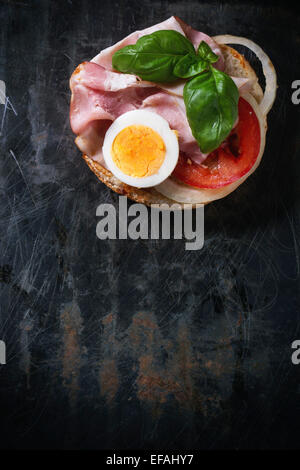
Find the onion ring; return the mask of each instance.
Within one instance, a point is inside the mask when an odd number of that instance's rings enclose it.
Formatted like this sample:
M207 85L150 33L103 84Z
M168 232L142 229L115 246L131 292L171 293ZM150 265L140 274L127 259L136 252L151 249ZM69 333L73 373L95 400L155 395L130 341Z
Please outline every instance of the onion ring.
M265 146L265 139L267 127L266 119L266 115L263 115L260 106L252 95L248 93L240 95L250 103L259 121L261 136L261 141L259 153L255 163L249 171L242 177L236 181L224 187L214 189L202 188L196 188L177 181L170 177L154 188L163 195L177 202L194 204L201 203L205 204L224 197L232 192L252 174L258 166L262 158Z
M248 39L247 38L229 35L219 35L212 38L217 42L221 44L237 44L245 46L255 53L261 63L266 82L266 84L263 98L260 104L261 111L265 116L269 112L272 106L276 96L277 84L277 79L275 70L273 65L270 59L260 46L259 46L254 42Z

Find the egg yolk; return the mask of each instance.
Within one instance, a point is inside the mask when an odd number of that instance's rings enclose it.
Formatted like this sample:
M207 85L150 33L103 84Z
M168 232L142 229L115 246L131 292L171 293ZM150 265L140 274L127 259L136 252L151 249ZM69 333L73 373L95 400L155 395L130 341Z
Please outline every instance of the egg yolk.
M166 152L164 141L158 133L149 127L142 125L132 125L125 128L116 136L112 145L112 158L117 167L125 174L134 177L145 177L157 173L164 160Z

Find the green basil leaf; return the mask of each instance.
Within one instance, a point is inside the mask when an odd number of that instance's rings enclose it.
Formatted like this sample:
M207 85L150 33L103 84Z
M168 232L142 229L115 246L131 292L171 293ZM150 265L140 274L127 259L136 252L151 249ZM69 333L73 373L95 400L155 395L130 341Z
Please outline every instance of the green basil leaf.
M188 54L179 60L176 64L174 68L174 73L177 77L182 78L190 78L202 72L208 68L208 62L200 58L195 54Z
M186 108L187 116L193 135L197 141L202 152L208 153L216 149L229 134L233 127L238 115L238 106L239 92L233 80L226 74L210 66L209 70L197 76L186 83L184 87L184 91L183 95Z
M193 45L184 35L172 30L161 30L140 38L135 45L127 46L121 49L114 54L112 58L112 67L120 72L134 74L145 80L156 82L170 82L178 79L173 70L178 61L188 54L192 54L196 55Z
M200 45L198 47L197 53L201 58L202 59L212 63L216 62L219 58L211 49L209 45L204 41L201 41Z

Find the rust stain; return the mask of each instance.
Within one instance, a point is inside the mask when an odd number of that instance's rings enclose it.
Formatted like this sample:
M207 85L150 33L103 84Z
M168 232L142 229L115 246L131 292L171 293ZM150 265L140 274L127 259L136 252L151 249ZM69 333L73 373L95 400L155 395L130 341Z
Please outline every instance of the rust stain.
M108 325L112 323L114 319L114 315L111 313L109 313L109 314L105 316L102 320L103 325Z
M199 411L205 416L216 414L222 410L222 404L231 397L233 384L236 368L236 354L233 346L236 336L227 320L223 319L218 322L217 327L212 330L207 326L207 334L202 336L201 345L194 333L192 320L183 316L179 316L172 321L172 328L167 330L159 324L154 313L150 312L138 312L133 314L131 323L126 330L121 331L116 313L108 313L102 320L102 339L100 347L100 354L98 380L100 388L100 393L110 407L116 404L121 381L120 375L122 371L118 367L119 358L124 360L124 353L132 362L130 380L138 400L149 408L155 414L160 415L165 408L165 404L175 402L180 410ZM237 315L236 324L240 324L241 318Z
M177 398L180 394L181 385L172 379L169 374L165 374L160 370L155 370L153 367L151 355L146 356L142 356L139 361L139 372L137 380L138 390L138 396L140 400L154 404L162 404L166 402L169 394L175 394Z
M137 395L140 400L149 404L154 408L167 402L171 394L182 407L199 407L200 404L195 392L193 373L198 370L199 366L197 361L191 349L191 342L189 338L189 330L185 325L177 327L177 337L165 339L162 335L154 315L151 313L137 313L133 318L129 331L130 343L133 347L132 351L138 362L138 374L136 379L137 391Z
M233 374L234 364L234 355L231 343L232 339L231 337L225 337L223 338L219 338L219 347L215 350L206 354L203 358L203 365L207 372L212 375L219 378L229 375Z
M143 314L139 313L133 317L133 322L132 320L133 325L148 328L151 330L155 330L158 329L158 326L155 320L154 319L153 321L152 314L148 316L148 314Z
M119 383L120 383L116 357L119 351L119 343L115 336L116 315L112 313L108 313L102 320L103 331L102 334L101 355L99 375L98 377L100 388L100 393L105 399L109 406L113 406L115 402L115 398L119 388Z
M109 405L112 405L119 388L119 380L118 371L115 359L105 359L101 365L99 376L101 395L105 397L106 401Z
M178 375L181 380L181 390L176 394L175 392L175 397L179 403L187 405L188 404L193 407L195 405L199 406L200 404L195 393L195 389L193 375L199 368L199 364L194 355L192 350L190 334L188 327L185 324L178 327L178 343L177 352L173 357L171 372Z
M166 403L175 401L180 409L201 412L205 417L219 412L223 402L232 393L232 383L235 365L235 357L232 345L232 334L226 324L220 323L218 330L213 333L218 339L217 344L209 339L212 333L208 330L207 352L200 352L197 338L193 337L192 321L182 315L172 322L172 329L164 333L157 321L155 315L150 312L139 312L134 315L131 324L126 333L128 337L127 343L132 358L136 365L136 372L135 387L137 398L143 403L150 407L153 413L161 414Z
M69 400L72 407L76 404L78 389L79 391L79 378L82 356L80 341L80 336L82 328L82 322L81 313L78 304L74 301L64 306L60 317L63 330L63 348L62 371L63 384L69 391Z

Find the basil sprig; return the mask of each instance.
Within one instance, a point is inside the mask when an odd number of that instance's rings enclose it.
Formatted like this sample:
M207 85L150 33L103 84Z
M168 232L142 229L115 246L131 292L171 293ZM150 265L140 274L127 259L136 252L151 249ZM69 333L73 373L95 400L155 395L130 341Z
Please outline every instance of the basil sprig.
M196 52L192 43L184 35L172 30L160 30L140 38L135 45L126 46L118 51L113 55L112 62L113 67L120 72L134 74L145 80L156 82L172 82L181 78L190 79L185 83L183 96L189 124L193 135L197 141L202 152L208 153L216 149L229 134L238 116L238 106L239 92L234 82L227 74L216 69L212 66L218 59L207 43L202 40Z
M178 76L174 74L174 68L181 59L188 55L196 55L195 50L191 42L178 32L171 30L161 30L148 35L143 36L137 41L135 45L126 46L113 54L112 64L115 69L121 72L134 74L145 80L156 82L170 82L178 79Z
M197 141L202 152L209 153L219 147L219 146L229 134L238 116L238 106L239 92L233 80L226 74L210 66L208 70L195 77L185 84L183 95L188 119L193 135Z

